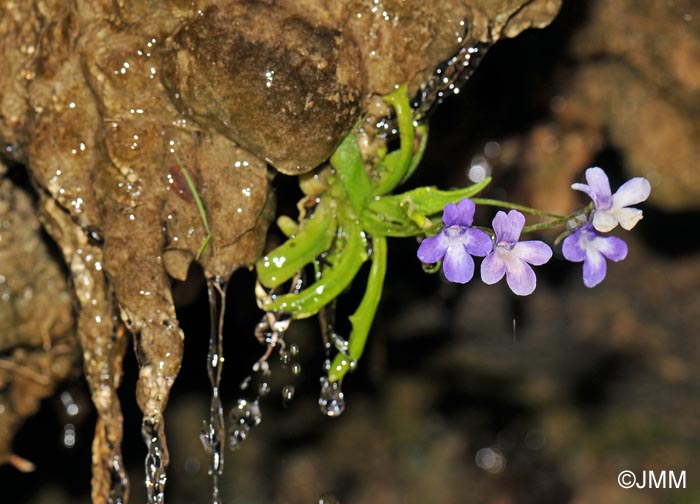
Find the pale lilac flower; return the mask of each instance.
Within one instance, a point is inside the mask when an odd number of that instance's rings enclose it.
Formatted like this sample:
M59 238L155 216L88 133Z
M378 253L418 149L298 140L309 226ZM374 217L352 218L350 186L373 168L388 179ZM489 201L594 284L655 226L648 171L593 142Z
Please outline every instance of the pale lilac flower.
M471 227L475 210L475 204L467 197L457 204L447 204L444 209L442 219L445 226L437 235L426 238L421 243L417 252L418 258L424 263L433 264L443 259L443 270L447 280L457 283L467 283L474 275L474 261L471 255L482 257L486 255L491 251L492 245L491 239L485 232Z
M567 260L574 262L583 262L583 276L584 286L593 287L602 282L606 275L606 259L617 262L623 260L627 255L628 249L627 245L622 239L612 236L606 236L596 231L591 223L587 223L565 239L562 245L562 253Z
M525 218L522 213L512 209L508 214L500 210L494 218L492 223L496 238L492 252L485 258L481 265L481 278L487 284L493 284L501 280L505 274L509 288L516 294L522 296L531 294L535 290L536 284L536 277L531 265L541 265L547 262L552 256L552 249L542 241L518 241L525 223Z
M642 211L635 208L628 208L628 206L645 201L650 193L650 185L647 179L640 177L633 178L626 182L612 195L608 177L602 169L597 167L587 168L585 175L587 184L575 183L571 187L576 190L582 191L589 195L593 201L595 206L592 222L595 229L601 232L607 232L613 229L619 224L626 230L632 229L642 217Z

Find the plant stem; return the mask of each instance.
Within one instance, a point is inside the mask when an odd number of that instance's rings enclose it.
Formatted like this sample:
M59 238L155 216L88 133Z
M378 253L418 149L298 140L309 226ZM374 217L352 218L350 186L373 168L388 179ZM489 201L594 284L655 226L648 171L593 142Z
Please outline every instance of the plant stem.
M523 227L522 233L527 233L541 230L551 228L564 223L577 217L581 215L585 215L589 213L593 207L592 203L581 209L580 209L566 216L559 217L552 220L540 223L527 226Z
M477 204L517 210L538 216L552 217L552 220L523 227L522 233L526 233L533 232L554 227L575 218L580 215L588 214L593 208L592 203L581 209L575 211L568 215L564 216L539 210L521 205L503 201L485 198L472 198L472 201Z
M480 205L492 206L517 210L534 215L550 217L556 219L562 219L563 217L557 214L551 213L520 205L508 202L486 198L471 198L475 204Z

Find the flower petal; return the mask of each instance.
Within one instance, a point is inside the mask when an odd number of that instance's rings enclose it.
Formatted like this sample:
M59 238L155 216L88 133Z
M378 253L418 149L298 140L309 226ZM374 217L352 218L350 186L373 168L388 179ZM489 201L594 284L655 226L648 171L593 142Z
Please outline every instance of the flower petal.
M502 279L506 271L505 263L496 250L485 257L481 264L481 278L484 283L491 285L496 283Z
M617 237L611 236L604 237L596 237L593 244L598 251L604 256L609 259L616 262L620 261L626 258L628 251L628 247L625 241Z
M525 218L523 214L515 210L510 210L507 215L504 211L498 211L492 222L493 228L496 234L496 242L504 242L513 243L517 242L519 238L525 223Z
M552 249L545 243L538 240L534 240L530 241L525 241L517 243L513 249L512 253L517 257L522 260L533 265L542 265L551 259L552 255Z
M594 194L592 190L587 184L579 183L575 183L571 185L572 189L586 193L591 199L595 201L595 199Z
M610 211L594 211L593 216L592 222L593 226L597 231L604 232L608 232L615 228L618 224L618 219L615 218Z
M583 281L585 286L591 288L602 282L606 275L606 261L602 254L594 250L588 249L583 265Z
M461 238L465 248L468 253L475 256L483 257L490 253L493 249L493 242L490 236L486 233L478 229L471 228L467 228Z
M455 225L462 226L471 226L475 211L475 204L468 198L464 198L457 204L450 203L445 206L442 219L446 227Z
M511 290L517 295L523 296L531 294L535 290L536 284L536 276L532 268L524 261L516 257L511 257L511 260L507 261L506 266L506 275L507 283Z
M597 208L607 208L610 206L612 197L610 185L608 177L602 169L598 167L587 168L585 175L586 180L593 194L592 198L595 203Z
M574 262L583 262L586 258L585 249L581 246L582 234L581 228L565 238L562 244L562 253L567 260Z
M598 167L594 167L586 169L585 177L588 184L572 184L572 188L576 190L582 191L589 195L595 204L596 209L608 209L612 204L612 195L608 177L602 169Z
M631 230L642 219L643 215L643 211L638 209L634 208L623 207L625 208L613 208L612 212L611 212L613 216L625 230Z
M473 277L474 269L474 262L472 258L467 252L462 244L457 244L451 243L447 250L443 263L443 269L445 276L450 282L459 283L466 283Z
M443 232L438 233L440 234L434 236L425 238L421 243L418 249L417 254L418 259L424 263L431 264L436 263L443 258L448 248L448 241Z
M643 177L636 177L625 182L616 192L612 197L614 207L619 208L625 207L643 202L649 197L651 188L648 180Z

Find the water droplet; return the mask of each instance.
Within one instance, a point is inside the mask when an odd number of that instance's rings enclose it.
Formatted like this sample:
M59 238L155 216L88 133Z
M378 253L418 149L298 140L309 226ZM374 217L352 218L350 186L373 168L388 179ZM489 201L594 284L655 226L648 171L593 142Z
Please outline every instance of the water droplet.
M495 141L490 141L485 144L484 149L484 154L487 158L494 159L499 157L502 149L500 144Z
M525 439L525 444L529 449L534 450L539 450L543 448L545 444L545 438L543 432L539 430L531 430L526 434Z
M319 499L318 504L340 504L340 502L338 498L331 494L326 494L322 495Z
M67 448L73 448L76 443L76 431L75 427L72 423L68 423L64 425L63 440L63 445Z
M289 352L285 350L281 350L279 353L280 360L283 365L285 365L289 364L290 360L291 360Z
M480 155L475 155L472 159L469 167L467 171L467 176L471 182L477 183L482 181L491 175L492 169L490 161L484 156Z
M199 460L195 457L190 456L184 462L183 467L186 474L192 475L196 475L199 471L201 466Z
M236 406L230 411L230 419L232 423L229 432L229 445L231 449L235 449L239 447L242 442L246 439L251 429L260 424L261 420L261 412L257 400L250 402L244 399L239 399Z
M67 416L73 417L77 415L80 411L79 407L75 402L70 392L65 391L60 394L60 400L65 409Z
M329 335L330 340L333 345L340 353L344 354L348 354L349 345L348 341L334 331L331 331Z
M264 381L259 384L258 389L258 394L263 397L268 395L270 391L270 386L268 382Z
M482 448L476 453L475 462L478 467L488 472L495 474L502 472L506 464L506 460L503 454L498 449L492 448Z
M323 414L330 417L336 417L342 414L345 408L344 394L342 392L339 382L331 382L325 377L320 378L321 390L319 398L319 406Z
M282 392L282 396L285 402L291 401L293 398L295 394L295 387L291 385L287 385L283 387Z
M290 344L292 345L289 345L289 352L292 357L297 357L299 354L299 349L298 345L294 344Z
M293 375L297 376L300 375L302 369L300 364L298 362L294 362L291 367L291 371Z

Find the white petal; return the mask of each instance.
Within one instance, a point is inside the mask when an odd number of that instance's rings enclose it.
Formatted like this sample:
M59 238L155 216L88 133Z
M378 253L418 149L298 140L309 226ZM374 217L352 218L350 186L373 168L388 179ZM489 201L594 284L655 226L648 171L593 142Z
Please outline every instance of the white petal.
M640 203L648 198L650 193L650 184L648 180L642 177L636 177L624 183L616 192L613 196L613 206L619 208Z
M641 220L643 216L643 212L641 210L634 208L628 208L614 208L611 213L614 217L620 224L625 230L630 230Z
M593 218L593 226L597 231L602 232L606 232L610 231L615 228L618 224L618 219L608 211L595 211Z

